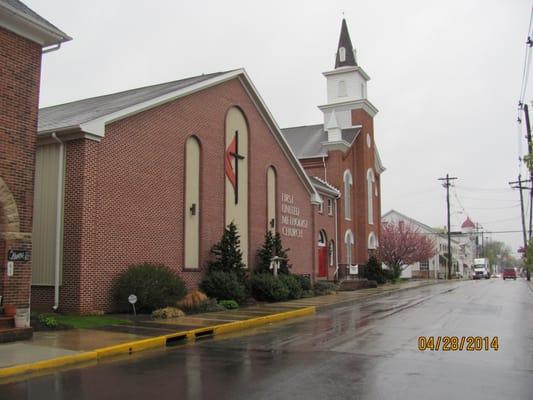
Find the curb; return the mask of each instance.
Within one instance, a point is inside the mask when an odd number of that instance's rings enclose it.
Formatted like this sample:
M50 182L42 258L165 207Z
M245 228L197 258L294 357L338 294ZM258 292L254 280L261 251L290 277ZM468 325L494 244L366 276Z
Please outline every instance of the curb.
M316 306L310 306L298 309L245 320L237 321L168 334L160 336L128 342L84 352L31 363L18 365L0 369L0 378L5 378L23 374L27 374L44 370L57 368L65 366L89 362L97 362L98 360L119 355L132 354L151 349L162 348L174 345L188 342L192 342L205 337L212 337L217 335L246 329L271 323L304 316L312 315L316 313Z
M385 296L405 291L436 285L448 283L461 282L452 280L451 281L445 280L427 283L422 285L402 288L401 287L392 289L390 290L371 294L366 297L362 298L349 299L336 303L328 304L324 305L316 306L318 311L323 311L331 309L340 306L344 306L349 304L362 302L373 298Z

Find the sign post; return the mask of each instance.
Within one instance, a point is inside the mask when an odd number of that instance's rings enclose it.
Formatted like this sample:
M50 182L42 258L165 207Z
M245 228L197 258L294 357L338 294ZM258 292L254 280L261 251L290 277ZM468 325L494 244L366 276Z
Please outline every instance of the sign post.
M128 298L128 302L132 305L134 313L135 318L136 317L136 313L135 304L137 301L137 296L133 294L131 294Z
M273 274L276 278L278 275L278 269L279 271L281 261L286 260L282 257L276 256L272 258L271 259L270 265L269 269L273 271Z

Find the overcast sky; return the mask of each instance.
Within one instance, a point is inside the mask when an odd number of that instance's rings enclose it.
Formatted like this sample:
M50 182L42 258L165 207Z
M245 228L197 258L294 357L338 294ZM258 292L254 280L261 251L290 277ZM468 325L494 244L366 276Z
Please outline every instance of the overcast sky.
M448 173L459 178L452 193L452 229L457 229L467 215L490 231L521 230L518 192L509 189L508 181L516 179L518 172L519 137L516 116L532 0L509 0L387 1L383 0L311 1L119 1L23 0L26 4L72 37L60 50L44 55L41 94L41 107L206 73L244 67L281 127L322 123L322 114L317 106L326 103L326 82L321 72L332 70L343 12L361 65L370 76L368 99L380 110L375 119L375 139L387 170L382 177L382 212L393 208L431 226L444 226L446 222L445 190L436 179ZM492 234L492 239L505 241L515 249L521 244L521 234ZM533 101L532 90L528 90L527 102Z

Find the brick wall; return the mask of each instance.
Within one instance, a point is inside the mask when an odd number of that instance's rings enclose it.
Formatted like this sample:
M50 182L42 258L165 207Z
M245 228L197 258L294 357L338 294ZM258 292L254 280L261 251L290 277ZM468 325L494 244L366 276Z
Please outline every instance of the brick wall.
M374 167L375 163L373 132L373 118L363 110L352 110L352 125L362 125L362 129L352 147L345 153L338 151L330 151L326 160L326 173L322 164L322 159L311 159L301 160L308 175L323 178L327 174L327 181L344 193L344 171L348 169L352 172L353 184L351 215L351 220L345 220L344 195L338 202L338 239L339 265L346 265L347 261L346 248L344 244L344 234L350 228L354 235L355 242L352 252L352 263L363 264L368 260L368 239L370 232L374 232L379 242L381 230L381 196L380 177ZM373 224L368 224L367 211L367 172L370 167L374 170L375 178L374 186L378 188L378 196L372 196L373 202ZM371 148L367 146L366 138L367 132L371 138Z
M0 272L2 276L0 283L0 292L4 297L4 302L14 303L18 307L29 307L29 289L31 273L31 262L15 262L15 273L13 277L6 277L6 253L11 248L31 251L32 212L35 146L40 78L41 49L39 45L0 28L0 176L5 184L3 188L15 202L7 202L2 194L0 201L2 224L2 239L0 258ZM17 213L18 226L10 223Z
M112 310L111 287L116 276L130 265L143 262L162 263L180 273L189 287L197 286L212 245L220 239L224 226L224 128L226 112L232 106L241 107L249 126L249 224L250 260L253 268L256 251L262 244L267 225L266 214L266 170L272 164L277 170L277 193L292 193L303 217L312 222L312 208L309 195L277 144L275 139L238 80L233 80L108 125L102 142L83 140L67 143L67 172L65 194L64 270L60 306L62 310L83 313ZM200 258L202 269L196 272L183 271L183 201L185 140L194 133L201 142ZM294 273L312 273L314 266L313 248L314 244L313 230L311 225L301 238L282 237L284 246L291 249L289 254ZM50 297L45 290L37 289L34 295L48 302ZM278 195L277 211L279 222L280 204Z

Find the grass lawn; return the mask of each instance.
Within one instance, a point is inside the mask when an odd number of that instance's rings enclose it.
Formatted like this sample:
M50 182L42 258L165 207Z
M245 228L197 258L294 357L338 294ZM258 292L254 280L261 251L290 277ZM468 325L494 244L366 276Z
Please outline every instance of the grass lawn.
M50 314L48 313L43 315L52 317L60 324L71 328L80 329L88 329L101 327L116 324L120 324L128 322L128 320L114 317L106 316L102 315L102 316L97 315L89 316L70 315L56 314Z

